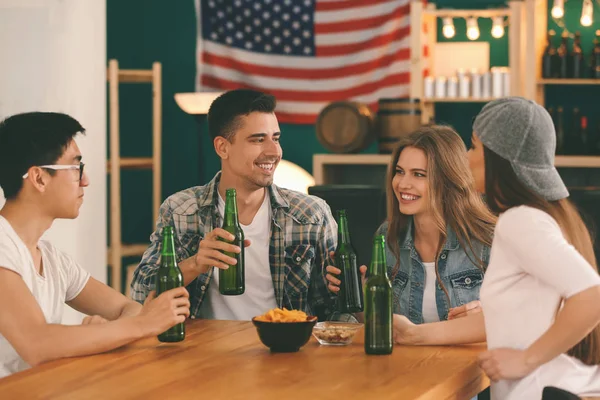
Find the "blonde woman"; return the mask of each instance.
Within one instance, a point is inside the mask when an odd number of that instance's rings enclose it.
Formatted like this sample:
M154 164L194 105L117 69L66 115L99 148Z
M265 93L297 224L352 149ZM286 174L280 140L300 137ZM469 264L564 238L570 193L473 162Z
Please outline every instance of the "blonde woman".
M479 311L479 292L485 270L487 266L495 219L475 190L473 179L467 163L466 148L460 136L449 127L433 125L424 127L401 139L392 156L387 179L388 218L376 233L386 235L387 262L394 295L394 313L403 315L416 324L456 318ZM339 292L339 269L329 265L326 276L331 291ZM361 271L364 275L366 267L362 266Z

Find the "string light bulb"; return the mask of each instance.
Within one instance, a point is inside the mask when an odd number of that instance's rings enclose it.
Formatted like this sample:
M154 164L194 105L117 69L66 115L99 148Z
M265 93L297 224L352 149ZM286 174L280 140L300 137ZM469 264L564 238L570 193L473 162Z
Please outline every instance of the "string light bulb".
M564 0L554 0L553 6L551 12L552 17L558 19L558 18L562 18L564 15Z
M591 26L593 22L593 5L592 0L584 0L583 4L581 17L580 22L582 26L587 27Z
M467 33L466 33L469 40L476 40L480 37L480 33L477 21L478 20L474 17L469 17L466 22L467 29Z
M447 17L443 18L443 27L442 32L444 36L444 37L449 39L454 37L456 32L454 27L453 20L451 17Z
M492 27L491 34L494 38L502 38L505 32L504 25L504 19L502 16L498 16L493 18L493 23Z

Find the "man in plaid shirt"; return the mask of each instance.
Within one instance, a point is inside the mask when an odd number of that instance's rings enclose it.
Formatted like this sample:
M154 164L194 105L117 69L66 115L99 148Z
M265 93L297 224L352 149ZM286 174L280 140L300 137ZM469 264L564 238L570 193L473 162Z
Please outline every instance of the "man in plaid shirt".
M205 186L193 187L170 196L161 206L156 230L151 237L151 243L135 272L131 286L133 299L141 303L154 288L162 241L162 228L167 225L173 226L178 263L184 277L184 283L190 294L191 318L248 320L276 307L301 310L324 319L333 309L333 296L327 289L323 271L327 265L333 265L330 256L337 244L337 225L327 204L321 199L273 185L273 174L282 156L279 127L274 111L276 103L274 96L254 91L241 89L227 92L214 101L208 113L209 133L213 139L215 150L221 159L221 171ZM236 188L239 218L245 234L245 257L246 291L241 296L226 296L219 294L217 269L235 263L235 259L224 255L222 251L241 252L239 247L218 240L219 237L230 240L234 237L222 229L225 192L227 188Z

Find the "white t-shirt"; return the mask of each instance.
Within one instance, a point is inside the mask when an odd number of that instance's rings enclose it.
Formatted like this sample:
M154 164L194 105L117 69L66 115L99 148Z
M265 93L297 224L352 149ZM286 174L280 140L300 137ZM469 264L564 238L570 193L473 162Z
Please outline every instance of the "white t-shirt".
M46 241L39 241L38 246L42 255L42 275L39 274L35 268L30 252L6 219L0 216L0 267L14 271L20 275L39 305L48 324L61 324L64 303L73 299L81 292L87 283L90 275L75 262L71 257L57 249ZM22 370L29 367L17 353L8 341L0 333L0 378Z
M425 269L425 281L423 297L423 305L422 314L424 323L439 322L440 320L437 308L436 297L436 291L437 281L435 269L435 262L423 262Z
M499 216L491 251L491 258L481 289L481 300L489 349L502 348L526 349L548 330L553 323L562 298L567 298L596 285L600 285L600 277L590 264L565 239L556 221L547 213L530 207L520 206L509 210ZM534 371L523 379L510 381L504 380L491 385L492 400L540 399L544 386L554 386L579 395L600 396L600 367L585 365L575 358L562 354Z
M251 240L251 245L245 249L245 293L237 296L224 296L219 293L219 270L215 268L212 276L207 295L204 299L200 311L200 317L206 319L229 320L250 320L255 316L260 315L269 310L277 307L270 267L269 256L271 209L269 195L265 194L263 202L250 225L241 225L245 238ZM220 195L218 209L223 218L225 204Z

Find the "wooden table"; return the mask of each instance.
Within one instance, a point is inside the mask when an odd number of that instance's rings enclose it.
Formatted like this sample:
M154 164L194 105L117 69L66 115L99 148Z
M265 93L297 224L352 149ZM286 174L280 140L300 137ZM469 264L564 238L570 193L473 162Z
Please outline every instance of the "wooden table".
M0 380L0 399L223 399L325 399L346 400L351 398L370 399L436 400L447 399L470 399L490 384L476 363L477 354L485 349L483 345L447 347L422 347L396 346L391 356L367 356L364 352L362 331L358 332L355 342L348 346L320 346L313 337L298 353L272 353L261 343L252 322L193 320L187 324L187 335L184 342L177 344L160 344L156 338L144 339L109 353L54 361Z

